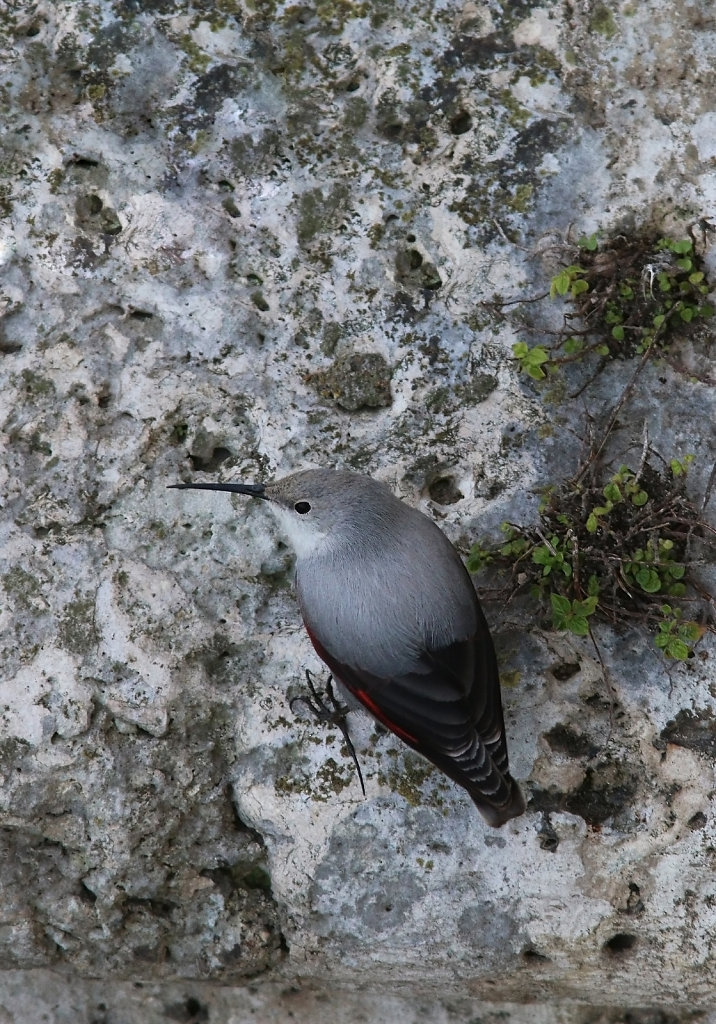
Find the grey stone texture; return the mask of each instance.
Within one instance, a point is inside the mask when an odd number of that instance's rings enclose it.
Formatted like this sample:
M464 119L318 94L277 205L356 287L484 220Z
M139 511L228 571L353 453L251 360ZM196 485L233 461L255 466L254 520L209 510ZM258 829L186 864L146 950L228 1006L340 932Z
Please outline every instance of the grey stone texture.
M542 340L561 323L562 307L543 297L568 239L588 232L693 235L712 275L716 268L716 15L708 0L624 2L322 2L311 6L262 0L21 0L0 4L0 1024L382 1021L567 1024L670 1024L715 1022L714 644L708 634L686 665L666 664L640 629L599 632L599 647L552 632L529 603L507 604L480 578L500 658L513 771L531 799L527 814L498 832L485 827L464 793L359 713L349 719L368 789L364 800L340 736L288 711L307 668L322 675L292 599L292 554L264 509L241 499L165 489L180 479L265 479L311 465L339 465L374 474L433 516L463 551L507 520L531 522L541 486L572 473L589 433L604 423L633 367L616 361L574 399L592 370L569 369L562 390L537 388L518 372L511 345ZM620 418L617 446L639 448L644 423L664 456L695 454L690 486L704 496L713 459L713 325L705 320L672 358L650 364Z

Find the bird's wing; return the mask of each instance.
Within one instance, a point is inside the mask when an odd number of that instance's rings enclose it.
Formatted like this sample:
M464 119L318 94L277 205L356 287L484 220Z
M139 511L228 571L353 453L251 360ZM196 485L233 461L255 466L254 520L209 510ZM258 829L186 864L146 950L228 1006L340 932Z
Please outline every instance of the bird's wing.
M475 636L438 649L426 650L413 673L387 678L380 678L339 662L309 633L318 653L341 683L383 724L467 790L481 811L490 819L490 810L515 807L515 785L508 772L508 762L497 665L486 622L481 618Z

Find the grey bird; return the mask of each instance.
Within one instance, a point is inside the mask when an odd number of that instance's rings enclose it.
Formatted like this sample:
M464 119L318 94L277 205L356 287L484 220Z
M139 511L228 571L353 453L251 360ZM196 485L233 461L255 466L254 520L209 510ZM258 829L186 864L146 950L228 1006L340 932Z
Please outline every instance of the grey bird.
M268 484L214 483L179 484L174 487L228 491L265 499L277 514L296 550L296 590L304 625L317 652L338 681L381 723L465 789L486 821L497 828L526 809L522 793L510 774L497 663L490 633L468 573L451 543L431 519L397 498L386 485L368 477L344 470L315 469L298 472Z

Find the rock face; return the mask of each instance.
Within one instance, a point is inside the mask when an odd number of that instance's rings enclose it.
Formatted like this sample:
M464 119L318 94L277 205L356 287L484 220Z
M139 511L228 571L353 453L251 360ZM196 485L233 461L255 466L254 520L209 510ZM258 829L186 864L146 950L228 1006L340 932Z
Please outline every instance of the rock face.
M569 234L652 232L693 238L713 278L716 24L708 4L321 4L309 8L268 2L29 0L0 8L3 132L0 138L0 1021L330 1021L714 1021L714 648L708 634L685 665L667 665L638 628L599 635L599 647L549 631L530 605L506 605L488 591L486 605L501 660L513 771L531 798L527 814L498 832L484 826L465 794L362 716L350 719L368 790L364 800L339 735L288 712L306 667L322 673L299 622L292 594L292 556L263 509L234 498L165 489L180 478L264 479L310 465L340 465L376 475L432 514L463 549L505 519L528 522L540 487L573 473L583 440L604 426L634 363L570 371L546 396L520 375L511 346L551 337L564 309L543 298ZM704 357L714 329L708 320L665 359L649 364L619 418L621 450L640 444L644 422L663 456L693 454L692 491L704 496L713 457L713 376Z

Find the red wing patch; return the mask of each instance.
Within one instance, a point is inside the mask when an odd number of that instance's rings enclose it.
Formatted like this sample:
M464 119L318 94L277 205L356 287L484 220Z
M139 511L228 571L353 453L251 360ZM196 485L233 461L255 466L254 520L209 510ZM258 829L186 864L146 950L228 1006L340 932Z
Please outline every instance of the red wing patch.
M356 697L371 713L377 719L400 738L409 744L417 746L418 740L391 721L388 718L365 690L357 690L349 686L348 688Z

